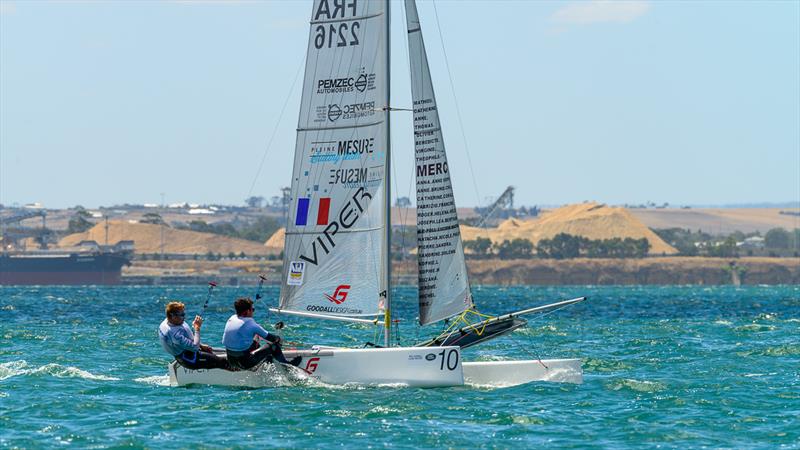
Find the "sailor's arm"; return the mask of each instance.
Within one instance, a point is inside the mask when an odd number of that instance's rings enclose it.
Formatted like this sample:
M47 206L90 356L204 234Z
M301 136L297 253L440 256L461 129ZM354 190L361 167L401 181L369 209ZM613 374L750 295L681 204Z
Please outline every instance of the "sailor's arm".
M197 314L193 321L194 335L193 341L193 345L196 349L200 349L202 350L205 346L201 344L200 333L203 321L202 317Z
M254 322L256 329L256 333L263 338L272 343L276 343L276 344L280 343L281 339L278 335L267 332L263 327Z

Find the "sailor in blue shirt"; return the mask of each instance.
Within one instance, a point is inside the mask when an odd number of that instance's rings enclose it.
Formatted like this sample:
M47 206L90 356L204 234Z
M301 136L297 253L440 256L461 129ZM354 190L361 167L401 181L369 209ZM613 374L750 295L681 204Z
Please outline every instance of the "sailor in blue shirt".
M190 369L213 368L229 368L226 359L215 355L211 347L200 342L200 331L203 320L201 316L196 316L193 322L194 334L185 322L185 305L180 302L170 302L166 307L166 318L160 325L158 331L160 342L165 351L175 357L176 361L183 366Z
M223 344L225 345L228 361L233 368L249 369L264 361L270 362L273 360L286 364L298 365L302 358L298 356L289 361L286 360L281 350L280 344L281 340L280 336L269 333L253 319L254 309L252 300L248 298L238 298L234 304L236 314L232 315L227 321L223 335ZM255 336L259 336L267 341L264 346L260 346L258 342L254 340Z

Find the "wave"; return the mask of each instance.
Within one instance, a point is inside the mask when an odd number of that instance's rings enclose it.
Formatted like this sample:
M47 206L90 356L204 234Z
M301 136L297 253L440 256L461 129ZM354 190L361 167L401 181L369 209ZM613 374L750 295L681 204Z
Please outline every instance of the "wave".
M63 366L56 363L52 363L37 367L30 366L25 360L20 360L4 363L0 363L0 381L17 376L33 375L34 376L48 375L60 378L79 378L98 381L117 381L121 379L103 375L94 374L76 367L70 366Z
M169 375L157 375L153 376L138 378L134 379L135 382L154 385L159 386L164 386L169 387L170 385Z
M664 391L667 387L663 382L630 379L618 379L606 383L606 388L614 391L625 390L631 390L637 392L650 392L648 393Z

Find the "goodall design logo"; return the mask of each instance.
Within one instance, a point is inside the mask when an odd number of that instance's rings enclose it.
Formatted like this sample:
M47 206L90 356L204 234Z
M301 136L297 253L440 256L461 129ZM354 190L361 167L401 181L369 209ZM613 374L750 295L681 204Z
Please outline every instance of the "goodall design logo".
M318 357L314 357L309 359L304 370L308 373L310 374L312 373L317 369L320 358Z
M324 294L327 299L332 302L338 305L342 303L346 300L349 290L351 286L349 285L339 285L334 292L333 295Z

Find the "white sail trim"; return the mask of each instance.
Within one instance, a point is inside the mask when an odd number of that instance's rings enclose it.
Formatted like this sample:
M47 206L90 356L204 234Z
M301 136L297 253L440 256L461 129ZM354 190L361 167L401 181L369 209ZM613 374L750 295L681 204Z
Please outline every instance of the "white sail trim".
M423 325L445 319L460 313L473 306L468 280L455 203L435 96L416 7L415 0L405 0L411 73L413 106L416 171L419 304L419 322Z
M386 288L382 273L382 256L384 251L387 131L385 121L385 103L388 75L386 56L386 2L315 0L313 5L296 145L284 257L284 277L281 289L280 310L314 314L345 316L376 316L381 310L381 294Z

